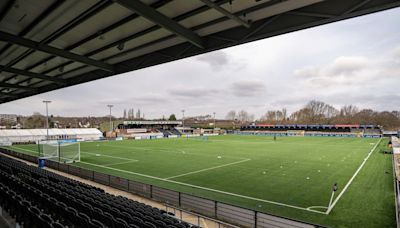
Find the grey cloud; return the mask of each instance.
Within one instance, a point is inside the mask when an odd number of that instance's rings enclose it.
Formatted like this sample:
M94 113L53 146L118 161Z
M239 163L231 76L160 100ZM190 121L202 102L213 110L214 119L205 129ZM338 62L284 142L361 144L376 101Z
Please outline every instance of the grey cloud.
M148 96L144 96L134 97L129 100L131 102L141 104L157 104L165 102L166 102L169 100L165 97L159 96L155 96L149 95Z
M105 105L108 104L112 104L121 106L132 104L136 104L134 105L141 104L157 104L162 103L167 101L167 98L160 95L150 94L145 95L130 97L117 98L109 99L104 99L100 101L99 100L99 104Z
M212 69L215 70L219 71L220 70L229 63L229 57L225 52L221 51L217 51L215 52L197 57L197 60L199 60L208 64L209 64Z
M296 69L294 72L295 75L301 77L308 78L317 77L320 73L320 68L316 67L308 66L300 69Z
M348 76L359 71L361 71L369 67L370 64L367 58L363 56L342 56L333 60L333 62L329 64L321 66L315 67L317 66L309 66L299 69L295 70L295 75L302 77L314 78L327 77L338 77L344 75Z
M399 46L395 48L392 53L393 54L394 62L399 65L400 65L400 46Z
M359 86L368 85L379 78L382 78L382 75L387 76L395 75L400 73L400 68L395 66L393 55L389 55L389 57L385 56L381 57L368 58L365 56L342 56L335 59L329 64L318 66L309 66L298 69L294 71L294 75L304 79L303 83L309 84L314 87L322 86L326 87L339 86L343 86L347 87L352 85Z
M368 60L366 57L360 56L341 56L343 57L336 58L331 66L328 67L328 74L335 75L345 74L349 74L362 70L366 67L368 66Z
M251 97L256 96L262 94L266 91L266 87L264 83L262 81L256 80L244 80L242 81L237 81L231 84L230 88L232 91L234 95L242 97Z
M194 98L199 97L211 96L215 95L219 93L219 91L215 89L198 88L184 87L176 87L178 88L170 89L168 94L180 97Z

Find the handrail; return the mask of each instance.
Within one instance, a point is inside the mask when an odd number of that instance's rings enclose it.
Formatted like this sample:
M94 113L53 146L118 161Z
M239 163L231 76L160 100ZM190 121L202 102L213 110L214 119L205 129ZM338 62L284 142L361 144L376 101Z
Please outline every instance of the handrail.
M219 228L221 224L222 225L225 227L234 228L241 228L238 226L236 226L219 220L202 215L194 212L190 211L177 207L168 204L164 204L165 208L166 206L166 210L168 213L168 208L171 208L175 210L175 211L177 210L181 212L181 217L177 219L183 220L182 219L182 212L192 215L197 217L198 221L198 223L197 225L200 226L200 218L202 218L218 224L218 226ZM195 225L197 224L193 224Z

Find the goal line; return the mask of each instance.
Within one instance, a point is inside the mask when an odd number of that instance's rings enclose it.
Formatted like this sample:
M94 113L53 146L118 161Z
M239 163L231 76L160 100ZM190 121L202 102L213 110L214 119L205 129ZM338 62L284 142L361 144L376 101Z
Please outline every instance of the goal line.
M381 137L379 140L366 156L361 164L350 179L347 183L343 189L335 199L331 205L329 206L327 212L326 210L326 214L329 214L335 206L344 193L345 193L353 181L359 173L365 164L368 160L371 155L375 150L380 143L382 139Z

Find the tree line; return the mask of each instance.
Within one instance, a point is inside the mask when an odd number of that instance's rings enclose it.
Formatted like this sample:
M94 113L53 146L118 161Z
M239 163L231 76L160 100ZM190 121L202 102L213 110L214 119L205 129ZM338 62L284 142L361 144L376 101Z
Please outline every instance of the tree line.
M400 128L400 111L377 111L370 109L360 109L354 105L345 105L338 109L331 105L321 101L313 100L300 109L290 114L289 114L285 108L278 110L269 110L257 120L255 119L253 115L244 110L237 112L233 110L228 112L226 116L226 120L237 120L243 123L256 121L255 122L274 124L371 124L380 125L387 129L395 130Z

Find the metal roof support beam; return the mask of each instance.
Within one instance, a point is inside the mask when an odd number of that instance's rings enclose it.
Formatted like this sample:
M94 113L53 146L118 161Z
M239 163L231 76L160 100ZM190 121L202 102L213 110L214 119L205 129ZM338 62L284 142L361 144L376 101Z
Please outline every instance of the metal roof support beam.
M310 17L323 18L332 18L338 15L325 14L323 13L306 12L298 11L290 11L288 12L287 13L287 14L294 15Z
M67 51L53 47L34 41L8 33L0 31L0 40L17 45L23 46L34 50L39 51L45 52L49 54L54 55L68 59L88 65L96 67L107 71L114 72L114 68L113 66L93 59L83 56Z
M8 12L15 3L15 0L9 0L6 5L5 5L3 9L0 13L0 21L6 16Z
M5 67L0 65L0 69L3 71L11 73L25 76L33 78L36 78L48 81L54 82L60 84L65 85L68 83L63 79L57 78L46 75L41 74L19 69L9 67Z
M342 15L345 15L351 13L355 11L366 4L370 2L372 0L365 0L363 1L362 1L351 8L342 13Z
M82 40L79 41L66 47L65 50L69 51L86 43L98 37L100 35L98 34L103 34L113 30L137 18L140 15L134 14L122 19L99 31L90 35ZM38 66L50 61L56 57L57 56L50 56L26 68L25 70L30 70ZM173 0L164 0L164 1L153 3L152 7L158 8L156 7L161 7L168 3L172 1ZM12 77L8 77L3 81L7 81ZM58 68L66 65L63 64L59 66L56 67ZM41 72L44 73L46 72ZM25 81L20 81L23 82Z
M9 93L1 92L0 91L0 96L5 97L10 97L17 98L18 96L19 95Z
M102 10L111 4L110 2L106 1L101 1L95 5L95 6L84 12L62 27L39 42L41 44L46 44L52 42L60 36L64 34L78 24L96 14L97 12ZM17 35L22 37L34 27L39 23L35 21L39 21L39 22L49 14L53 12L56 8L64 2L64 0L60 0L54 3L47 9L46 9L44 13L37 18L27 27L23 30L22 34ZM12 66L16 64L24 59L28 56L33 53L33 50L28 50L10 62L6 66ZM7 49L10 46L6 46Z
M15 84L6 83L0 82L0 87L5 88L17 89L26 90L32 90L30 91L34 90L32 91L36 90L36 88L23 86Z
M79 46L97 37L101 34L108 32L138 17L137 13L127 17L118 22L117 22L102 30L95 34L93 34L83 40L79 41L72 45L67 47L65 50L70 50ZM143 31L137 33L117 41L86 54L84 55L90 58L90 56L117 45L118 44L126 42L139 36ZM205 5L198 8L190 11L186 13L173 18L176 21L180 21L190 17L204 12L210 8ZM55 56L51 56L47 58L34 64L24 70L30 70L42 64L51 60ZM161 7L173 0L163 0L165 1L153 3L150 7L157 8ZM69 61L45 71L44 74L53 71L53 70L72 63L72 61ZM156 25L146 30L146 35L148 31L149 32L154 31L160 27ZM214 2L220 5L229 2L229 0L218 0ZM10 77L3 80L6 81L13 77ZM187 49L194 47L191 44ZM19 82L22 83L28 80L23 80ZM182 51L182 55L186 50L186 49ZM176 55L181 57L181 54Z
M174 33L188 41L194 45L200 48L204 48L204 43L201 37L189 29L186 28L170 18L162 14L138 0L137 1L125 0L114 0L119 4L131 10L145 18L162 27Z
M112 5L112 2L107 0L102 0L94 5L94 6L85 11L64 26L60 28L40 42L43 43L49 43L55 40L73 28L80 24L84 21L90 18L103 10L109 6Z
M275 15L277 16L273 16L266 21L264 23L248 32L245 36L241 38L240 42L242 42L248 38L255 34L270 24L276 20L281 16L279 15Z
M127 42L131 40L154 31L155 31L161 27L158 25L154 25L154 26L126 37L114 42L85 54L86 58L96 54L113 47L118 45L118 44ZM190 17L191 16L204 12L210 8L208 6L204 6L191 11L182 15L176 16L178 17L173 18L173 20L178 21L180 21ZM47 70L43 73L47 73L61 67L64 67L72 63L72 61L69 61L62 64ZM218 4L223 4L228 2L230 0L219 0L214 3ZM33 68L37 66L37 64L33 65L34 66L27 68L29 69ZM47 61L42 61L38 63L39 65ZM68 46L67 51L69 48Z
M38 24L45 18L58 8L64 1L65 0L57 0L47 8L37 17L27 26L19 33L17 34L20 36L24 36L29 32ZM0 55L1 55L7 51L12 45L10 44L6 44L0 51Z
M211 8L215 9L216 10L227 17L235 21L239 24L247 28L251 27L249 23L238 16L237 16L226 10L217 4L212 1L208 0L201 0L202 2Z

